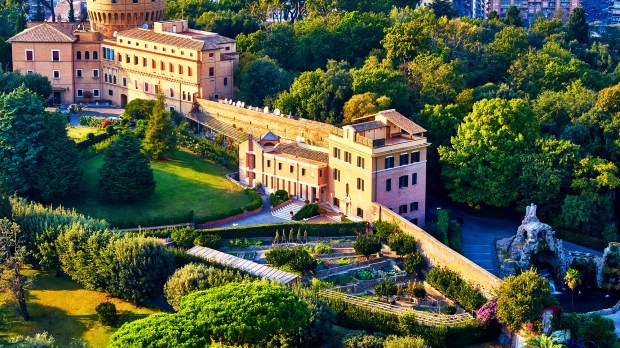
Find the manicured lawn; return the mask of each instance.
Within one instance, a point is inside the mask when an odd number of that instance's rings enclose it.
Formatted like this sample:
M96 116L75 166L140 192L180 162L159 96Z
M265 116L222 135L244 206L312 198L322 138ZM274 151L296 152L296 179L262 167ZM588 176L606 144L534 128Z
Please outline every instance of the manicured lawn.
M66 347L74 339L80 339L84 341L91 347L106 347L113 332L124 323L148 316L160 310L135 306L122 300L112 298L108 299L115 304L119 315L119 322L115 328L104 326L99 323L95 309L98 304L106 300L107 293L87 290L68 278L63 277L57 278L52 275L35 271L29 271L36 276L33 287L28 293L27 304L31 317L30 321L24 322L16 311L9 306L3 306L11 324L0 332L1 339L8 339L17 335L30 336L40 332L46 331L56 339L56 344L60 347Z
M101 131L100 129L94 127L80 126L78 127L68 127L67 130L68 135L71 139L76 140L80 140L86 138L87 133L95 133L95 134Z
M100 202L97 197L98 181L99 176L97 171L103 163L103 155L96 156L84 164L84 177L82 183L82 192L75 199L62 203L68 207L74 207L78 212L94 217L108 220L114 226L124 228L191 222L191 211L194 210L197 222L202 221L211 216L242 207L250 202L250 198L243 190L226 179L223 175L231 171L205 160L186 151L179 150L167 161L151 161L156 183L156 190L152 196L140 201L129 204L108 204Z

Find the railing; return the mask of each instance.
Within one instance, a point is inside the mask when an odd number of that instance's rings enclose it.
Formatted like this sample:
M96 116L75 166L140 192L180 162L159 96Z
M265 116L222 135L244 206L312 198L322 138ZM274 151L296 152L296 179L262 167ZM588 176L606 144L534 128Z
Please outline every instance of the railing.
M466 322L474 318L468 313L455 314L453 315L439 314L416 310L411 308L397 306L382 302L370 299L343 293L329 289L322 291L322 295L329 298L339 298L344 301L353 305L365 307L371 310L376 311L383 312L391 314L400 315L409 313L414 315L416 320L421 324L429 326L438 326L442 325L449 326L455 326Z

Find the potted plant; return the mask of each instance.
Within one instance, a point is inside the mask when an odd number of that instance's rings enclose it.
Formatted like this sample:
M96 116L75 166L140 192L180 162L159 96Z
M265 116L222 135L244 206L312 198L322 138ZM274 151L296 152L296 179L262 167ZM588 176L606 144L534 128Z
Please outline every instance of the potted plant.
M91 100L93 96L91 91L84 91L83 94L83 98L86 103L90 103Z

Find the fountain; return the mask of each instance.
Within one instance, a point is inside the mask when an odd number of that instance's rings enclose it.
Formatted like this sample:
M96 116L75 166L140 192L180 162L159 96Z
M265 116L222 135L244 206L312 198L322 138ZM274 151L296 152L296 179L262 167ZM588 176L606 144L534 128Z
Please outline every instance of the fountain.
M548 280L551 288L551 293L554 295L559 295L563 293L561 291L557 291L554 282L554 280L550 279Z

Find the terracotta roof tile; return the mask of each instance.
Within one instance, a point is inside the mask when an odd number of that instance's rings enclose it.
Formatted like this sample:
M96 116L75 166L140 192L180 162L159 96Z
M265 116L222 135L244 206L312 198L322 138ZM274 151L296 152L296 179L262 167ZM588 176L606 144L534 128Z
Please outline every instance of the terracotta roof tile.
M167 45L195 50L199 51L206 50L218 49L220 44L236 42L232 39L215 34L207 34L203 36L194 36L184 35L181 33L166 33L156 32L152 30L139 28L136 28L118 33L117 37L122 37L129 38Z
M386 126L383 122L379 121L368 121L370 122L366 122L357 124L350 125L356 132L360 132L365 131L386 127Z
M6 40L9 42L46 42L69 43L76 41L78 39L72 35L72 29L70 28L58 27L58 28L47 23L44 23L27 29Z
M378 114L386 118L386 119L402 129L406 131L410 134L417 134L426 132L426 129L415 123L393 109L387 110L378 112Z
M328 154L324 152L309 149L301 147L296 144L292 143L288 144L280 143L274 149L274 150L282 153L307 159L324 163L328 163Z

